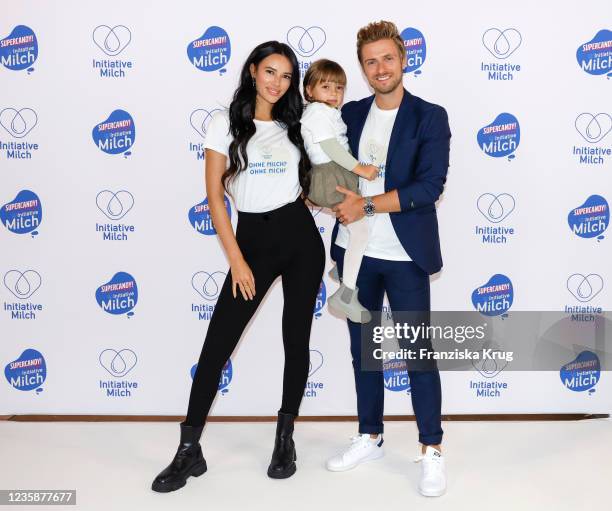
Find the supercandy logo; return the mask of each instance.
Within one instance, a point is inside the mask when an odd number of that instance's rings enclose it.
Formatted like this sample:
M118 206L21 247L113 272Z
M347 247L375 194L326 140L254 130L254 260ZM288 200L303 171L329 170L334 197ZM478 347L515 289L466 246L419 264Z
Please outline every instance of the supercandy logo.
M520 126L516 117L509 113L501 113L489 124L480 129L477 134L477 141L480 148L486 155L497 158L507 156L510 161L515 157L514 153L520 142Z
M570 228L574 234L582 238L592 238L597 237L598 241L604 238L603 234L609 224L610 219L609 206L605 198L599 195L590 195L583 204L573 209L569 212L567 220Z
M31 66L36 60L38 56L38 44L36 36L32 29L24 25L17 25L6 38L0 40L0 63L7 69L17 71L27 69L28 75L35 69Z
M326 302L327 293L325 284L322 279L316 298L314 311L314 315L316 319L320 318L322 314L322 310Z
M29 233L33 236L37 235L38 231L36 230L42 221L42 207L41 202L37 194L29 190L21 190L13 200L3 205L0 211L0 219L5 227L11 232L18 234L24 234Z
M110 314L117 315L125 314L129 317L133 316L132 309L136 306L138 299L138 288L135 280L129 273L123 272L117 272L112 279L98 288L95 293L95 297L98 304L102 310Z
M510 28L502 29L493 27L488 29L483 33L482 42L484 47L496 60L505 62L481 62L481 69L486 75L488 80L497 81L512 81L521 69L521 65L506 60L515 53L522 43L522 37L519 31L514 28Z
M404 43L406 54L407 64L403 71L405 74L410 73L414 73L414 76L418 76L422 72L420 69L425 62L426 58L426 42L424 36L420 30L412 27L408 27L401 32L401 37Z
M36 390L39 394L43 389L39 387L45 382L47 374L47 369L45 360L43 356L39 351L30 348L23 351L19 357L5 366L5 376L9 384L17 390L26 391Z
M604 141L612 129L612 115L602 112L594 114L587 112L583 112L577 116L574 124L577 131L580 135L589 145L574 146L572 152L573 155L578 157L578 163L589 165L603 165L612 154L612 147L603 147ZM610 143L609 137L606 143Z
M92 37L94 43L101 52L110 57L115 57L122 53L126 47L130 44L132 37L131 32L128 27L121 25L116 25L112 27L107 25L99 25L93 30ZM99 59L93 58L92 63L93 69L99 72L99 76L103 78L122 78L126 76L126 70L133 68L133 61L119 58L105 59L107 58Z
M194 154L196 160L204 160L205 156L204 145L204 140L206 136L208 126L213 116L217 112L222 110L218 108L211 109L209 110L200 108L191 112L189 119L189 123L198 136L195 141L189 141L189 151Z
M209 72L219 70L220 74L224 74L226 70L225 67L229 62L231 55L231 45L229 36L223 28L216 26L211 26L205 30L202 36L190 42L187 47L187 55L191 64L201 71Z
M190 223L195 230L201 234L206 235L216 235L216 231L213 225L207 198L190 208L188 212L188 218ZM231 220L231 208L229 200L226 195L224 198L224 202L227 212Z
M513 302L514 292L511 280L506 276L502 274L495 274L484 284L476 288L472 293L471 298L474 308L479 312L486 316L494 316L506 314Z
M223 396L229 391L229 386L233 378L233 366L231 360L232 359L228 359L224 366L223 366L218 386L218 392L219 390ZM197 369L198 365L197 363L192 366L190 373L191 377L193 380Z
M92 131L92 137L94 142L100 150L108 154L124 154L125 157L132 155L130 149L134 143L136 134L134 122L132 116L126 111L118 109L112 112L107 119L97 124Z
M602 29L589 41L580 45L576 52L576 59L582 70L591 75L606 75L609 79L612 75L612 31L606 29Z
M562 366L560 370L560 379L565 387L575 392L582 392L587 391L591 394L596 391L593 387L598 383L601 373L600 361L598 357L595 353L588 351L582 351L574 360Z
M37 124L38 120L38 116L34 110L26 107L19 109L8 107L0 110L0 125L12 138L21 139L27 136L34 128ZM19 160L32 158L33 153L39 149L39 144L32 141L15 141L3 142L0 138L0 150L5 151L5 155L7 159L15 159Z
M384 387L388 390L395 392L399 392L404 391L408 393L410 392L410 381L405 360L387 360L383 362L383 369Z

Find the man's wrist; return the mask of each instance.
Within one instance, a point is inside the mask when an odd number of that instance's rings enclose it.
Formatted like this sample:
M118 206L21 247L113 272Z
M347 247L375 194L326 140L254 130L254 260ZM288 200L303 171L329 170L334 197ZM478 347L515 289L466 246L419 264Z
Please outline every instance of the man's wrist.
M363 198L363 201L362 208L365 214L365 216L369 217L374 215L376 211L376 208L374 203L372 199L372 197L368 196Z

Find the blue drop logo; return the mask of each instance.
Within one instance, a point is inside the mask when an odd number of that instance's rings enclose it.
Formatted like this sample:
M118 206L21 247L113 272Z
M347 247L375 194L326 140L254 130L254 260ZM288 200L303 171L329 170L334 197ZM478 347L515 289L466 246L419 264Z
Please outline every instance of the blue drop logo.
M409 27L403 30L400 35L403 41L406 52L407 65L403 70L404 73L414 72L416 76L422 72L419 69L424 63L426 59L426 42L422 33L416 28Z
M477 134L477 142L482 151L489 156L498 158L507 156L511 159L520 142L520 126L516 117L509 113L501 113L495 118L493 122L480 129Z
M231 45L229 36L225 30L217 26L211 26L206 30L202 36L190 42L187 47L187 55L190 63L200 70L208 72L219 70L225 67L230 60L231 52Z
M46 363L42 354L38 351L34 349L25 349L22 353L16 360L8 363L5 367L5 376L8 382L13 388L23 391L28 391L36 389L42 385L46 379L47 373Z
M111 280L101 286L96 290L95 297L98 304L104 311L110 314L117 315L129 313L136 306L138 299L138 288L135 280L129 273L123 272L118 272L113 276Z
M29 190L21 190L13 200L3 205L0 211L0 219L5 227L11 232L18 234L23 234L30 233L35 234L38 227L42 221L42 207L41 202L37 194Z
M123 154L127 155L135 140L135 127L133 119L129 113L121 109L117 109L112 112L107 119L97 124L92 131L92 138L97 147L102 151L108 154Z
M188 218L190 223L195 230L201 234L206 235L216 235L216 231L213 224L207 197L203 201L190 208L188 212ZM228 214L231 220L231 206L228 198L224 195L224 203Z
M36 36L32 29L24 25L17 25L6 38L0 40L0 62L6 69L17 71L27 69L29 73L33 70L32 65L36 60L38 56L38 44Z
M572 361L561 367L560 372L560 377L563 384L567 388L576 392L583 392L591 389L598 383L601 372L599 357L594 353L589 351L583 351Z
M410 393L410 382L405 360L388 360L383 362L383 375L385 388L391 391L396 392L405 391Z
M580 45L577 50L576 55L576 59L582 70L591 75L603 75L607 73L608 77L612 76L612 31L606 29L602 29L589 41Z
M603 232L607 229L610 220L609 207L605 198L599 195L592 195L581 205L571 210L568 215L568 224L573 233L580 237L585 238L602 237Z
M511 280L506 276L502 274L495 274L484 284L476 288L472 293L471 298L474 308L479 312L486 316L495 316L504 314L509 310L512 305L514 292Z

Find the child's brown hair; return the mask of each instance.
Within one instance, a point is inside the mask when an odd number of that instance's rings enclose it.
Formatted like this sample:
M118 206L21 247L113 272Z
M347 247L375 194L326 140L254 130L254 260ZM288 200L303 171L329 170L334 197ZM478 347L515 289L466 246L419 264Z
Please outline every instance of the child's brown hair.
M304 98L311 103L314 99L308 95L307 88L308 86L313 87L322 82L334 82L346 86L347 78L343 68L336 62L326 59L319 59L311 64L306 71L303 81Z

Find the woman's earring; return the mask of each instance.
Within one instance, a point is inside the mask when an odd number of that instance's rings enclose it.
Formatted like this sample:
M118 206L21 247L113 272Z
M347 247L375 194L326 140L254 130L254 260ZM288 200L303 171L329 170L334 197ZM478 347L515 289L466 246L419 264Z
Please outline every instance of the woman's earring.
M252 82L253 88L256 88L256 82L255 77L252 76Z

